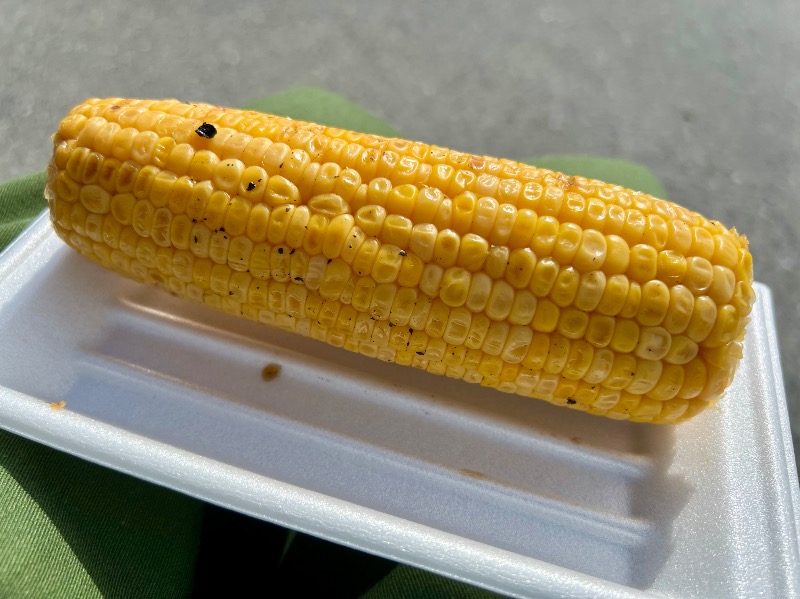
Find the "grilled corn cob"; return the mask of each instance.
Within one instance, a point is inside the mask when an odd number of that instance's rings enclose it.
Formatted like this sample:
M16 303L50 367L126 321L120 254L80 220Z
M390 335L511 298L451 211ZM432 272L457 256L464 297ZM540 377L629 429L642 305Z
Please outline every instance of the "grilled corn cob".
M46 191L52 222L58 235L81 254L138 281L158 285L186 299L380 359L617 419L659 423L685 420L715 402L729 385L742 354L741 346L753 299L751 258L745 237L680 206L613 185L536 168L508 160L476 156L400 139L388 139L259 113L169 100L90 99L74 108L57 129Z

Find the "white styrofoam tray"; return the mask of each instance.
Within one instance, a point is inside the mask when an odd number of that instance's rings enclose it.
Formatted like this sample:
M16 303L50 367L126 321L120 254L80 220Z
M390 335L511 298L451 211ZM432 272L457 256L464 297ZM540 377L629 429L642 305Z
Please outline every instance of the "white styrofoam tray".
M747 335L745 357L726 400L692 421L676 427L640 425L599 418L370 359L188 303L106 271L70 250L54 235L45 214L0 257L0 427L95 462L244 513L510 595L525 596L622 597L661 595L680 597L800 597L799 496L769 290L762 284ZM267 383L260 373L269 362L283 366L278 377ZM66 408L53 411L49 403L64 400Z

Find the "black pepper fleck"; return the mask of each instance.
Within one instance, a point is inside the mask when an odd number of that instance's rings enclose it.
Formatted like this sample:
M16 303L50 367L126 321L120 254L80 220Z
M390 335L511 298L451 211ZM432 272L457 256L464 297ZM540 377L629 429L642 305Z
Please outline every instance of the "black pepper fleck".
M399 254L401 255L399 256L407 256L407 252L404 250L400 250Z
M201 126L197 128L195 132L201 137L208 139L214 138L217 133L217 131L215 127L211 124L204 122Z
M279 254L283 254L284 250L282 247L279 247L277 251L278 251Z
M249 182L246 189L248 190L246 191L252 191L254 188L255 190L256 185L254 182Z
M421 356L424 355L424 352L420 351L417 351L416 354Z
M303 278L299 276L298 276L294 278L295 281L302 282L303 280Z
M573 405L577 403L576 400L572 399L573 398L568 398L566 401L567 404L569 405Z
M289 254L292 255L295 253L295 249L293 248L290 252Z

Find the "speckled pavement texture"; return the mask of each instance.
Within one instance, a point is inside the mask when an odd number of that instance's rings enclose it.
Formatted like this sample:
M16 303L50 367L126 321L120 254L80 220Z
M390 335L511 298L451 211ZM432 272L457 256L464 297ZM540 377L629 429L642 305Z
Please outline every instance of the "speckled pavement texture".
M630 159L651 168L665 183L669 198L741 229L751 241L757 279L772 287L775 297L784 375L796 447L800 447L800 287L797 230L800 219L800 68L800 4L787 1L698 3L685 0L663 5L628 0L615 3L556 2L319 2L160 3L154 0L110 4L80 0L15 2L0 0L0 182L44 168L49 153L49 134L65 111L88 96L174 97L234 105L297 85L315 85L340 93L391 123L404 136L476 153L518 158L553 153L591 154Z

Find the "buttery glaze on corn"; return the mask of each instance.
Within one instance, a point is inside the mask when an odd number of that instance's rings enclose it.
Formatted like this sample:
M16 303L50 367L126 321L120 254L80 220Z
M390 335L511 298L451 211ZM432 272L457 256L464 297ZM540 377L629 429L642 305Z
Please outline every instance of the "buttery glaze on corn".
M73 109L56 132L47 188L52 223L60 237L83 255L138 281L158 285L186 299L376 358L617 419L659 423L685 420L715 402L729 385L742 354L741 344L753 301L752 259L744 236L675 204L602 182L564 175L503 159L476 156L400 139L389 139L259 113L167 100L91 99Z

